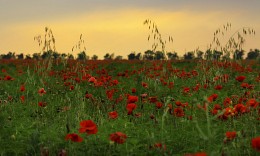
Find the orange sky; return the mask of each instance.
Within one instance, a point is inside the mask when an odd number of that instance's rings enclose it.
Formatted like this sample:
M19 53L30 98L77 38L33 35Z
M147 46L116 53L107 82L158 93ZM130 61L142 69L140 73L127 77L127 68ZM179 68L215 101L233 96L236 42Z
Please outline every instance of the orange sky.
M164 39L166 39L169 35L173 37L173 43L166 44L166 50L171 51L175 50L182 56L184 52L194 50L199 47L201 50L205 50L213 38L214 31L228 22L232 24L232 31L226 35L229 36L238 29L244 26L252 27L256 31L256 35L246 37L246 43L244 47L245 51L251 48L260 48L260 35L257 34L260 32L260 20L257 16L260 12L254 8L257 3L260 7L260 2L252 0L245 7L245 2L238 0L236 5L225 5L224 1L215 5L208 3L208 7L203 3L194 6L192 2L182 3L176 1L176 6L174 2L165 0L160 5L155 2L147 7L142 3L135 1L131 3L116 3L116 0L110 2L117 4L116 6L106 3L101 0L97 4L89 6L88 3L78 0L78 5L69 0L61 1L57 0L53 7L47 7L47 3L39 4L30 0L23 1L31 5L19 4L18 0L14 3L15 0L11 1L1 0L0 6L7 6L0 11L0 37L0 54L11 51L17 54L22 52L26 54L41 51L37 44L33 39L38 34L44 35L44 27L47 26L52 29L54 35L56 40L56 48L58 52L72 53L71 49L79 40L80 33L85 41L87 55L91 56L94 54L98 55L101 60L106 53L115 53L115 55L120 55L126 58L127 54L134 52L143 52L152 47L152 42L147 42L147 37L149 33L148 27L143 25L144 20L148 18L156 23ZM79 52L75 50L74 55ZM93 3L98 1L88 1Z

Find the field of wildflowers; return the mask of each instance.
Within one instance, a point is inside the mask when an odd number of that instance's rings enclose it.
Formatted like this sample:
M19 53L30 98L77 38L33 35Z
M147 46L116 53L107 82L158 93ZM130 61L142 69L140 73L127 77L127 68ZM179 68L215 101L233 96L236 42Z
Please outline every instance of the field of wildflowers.
M260 151L260 84L259 62L229 62L197 60L188 61L99 61L53 60L0 60L0 155L57 155L61 156L70 155L180 155L191 156L220 155L258 155Z

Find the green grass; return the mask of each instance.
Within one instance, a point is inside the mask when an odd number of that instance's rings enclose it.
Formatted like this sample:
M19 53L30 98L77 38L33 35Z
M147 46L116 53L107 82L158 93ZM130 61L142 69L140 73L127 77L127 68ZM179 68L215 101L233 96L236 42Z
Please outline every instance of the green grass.
M228 120L222 120L215 116L211 112L215 104L220 104L224 110L223 102L225 98L234 95L242 97L247 90L252 93L241 103L245 105L249 99L254 98L259 104L259 92L260 88L256 81L259 64L253 64L253 72L237 72L232 66L225 69L214 66L212 62L208 62L209 71L205 74L200 63L192 61L188 62L169 62L157 61L153 62L133 61L90 61L85 64L81 62L70 61L66 64L52 62L47 68L45 62L19 61L1 62L0 68L7 71L0 73L0 101L0 155L41 155L44 151L48 151L49 155L57 155L63 148L68 155L184 155L190 153L204 152L210 155L255 155L260 154L251 147L251 139L260 136L259 105L255 108L247 107L250 111L241 115L228 116ZM98 131L95 135L82 134L78 132L81 120L91 120L97 125ZM182 108L186 114L182 117L178 117L169 112L168 104L172 104L173 108L177 108L175 101L188 102L188 106ZM127 115L127 94L138 96L137 108L133 111L133 115ZM99 88L87 81L76 82L75 77L81 78L86 74L96 77L99 81L107 79ZM109 135L115 132L122 132L128 136L124 144L117 144L109 140ZM254 85L254 89L243 89L235 79L239 75L247 76L244 82ZM173 69L183 70L187 72L194 70L198 71L198 76L181 77L174 73ZM81 143L65 140L65 136L69 133L76 133L84 139ZM229 74L229 82L213 81L213 77ZM148 97L155 97L164 104L159 110L154 103L149 102ZM237 135L234 140L226 141L226 131L236 131ZM116 89L112 101L106 97L106 90ZM108 113L115 109L119 114L117 119L110 119ZM212 103L207 102L207 98L214 93L219 97ZM43 88L47 91L42 97L38 93L39 88ZM69 86L65 86L63 82L70 82L75 88L70 91ZM202 106L205 102L209 104L206 110L199 109L198 105ZM93 95L93 99L85 99L86 91ZM4 80L5 75L9 75L15 79L11 81ZM211 80L207 89L203 88L206 79ZM183 87L189 87L191 91L187 94L183 93ZM141 94L147 93L146 102L141 100ZM43 107L37 106L40 101L46 102L47 106ZM118 80L119 84L110 86L111 80ZM192 89L197 84L202 85L197 92ZM174 82L173 88L169 88L164 83ZM222 90L215 90L214 87L219 84L223 86ZM21 84L25 84L25 91L21 93L20 88ZM155 143L162 143L162 148L155 148ZM117 103L114 101L122 95L122 101ZM148 83L148 88L142 87L142 82ZM26 97L24 103L19 99L22 95ZM156 65L161 65L161 70L155 70ZM238 103L234 102L228 107L232 108ZM132 87L137 89L136 93L131 92ZM141 117L136 117L135 113L141 113ZM23 70L22 74L17 73L18 69ZM64 81L64 75L71 77ZM123 72L126 76L116 76ZM61 111L65 107L69 107L69 110ZM54 72L53 76L49 76L50 71ZM218 115L224 114L220 110ZM192 115L192 120L187 119ZM152 114L155 118L151 119Z

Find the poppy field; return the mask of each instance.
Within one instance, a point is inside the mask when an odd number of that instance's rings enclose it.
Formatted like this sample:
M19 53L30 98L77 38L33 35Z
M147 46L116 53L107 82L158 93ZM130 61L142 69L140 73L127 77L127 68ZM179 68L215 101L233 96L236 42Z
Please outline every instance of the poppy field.
M123 60L116 61L108 60L91 60L85 61L69 60L23 60L0 60L0 154L4 156L19 155L39 155L43 156L54 155L64 156L69 155L175 155L186 156L227 155L260 155L260 84L259 62L246 60L238 62L197 60L187 61L182 60L168 61L145 61L135 60L131 61Z

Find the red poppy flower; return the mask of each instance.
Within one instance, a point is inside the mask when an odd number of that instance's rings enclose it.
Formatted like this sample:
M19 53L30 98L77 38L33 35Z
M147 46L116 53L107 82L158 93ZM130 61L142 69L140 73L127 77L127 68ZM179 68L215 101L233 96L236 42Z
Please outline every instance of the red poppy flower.
M110 134L110 140L118 144L123 144L126 140L127 137L126 134L125 134L121 132L117 132Z
M72 85L70 86L70 90L74 90L75 87Z
M142 100L147 97L147 94L145 93L143 94L141 94L141 96Z
M208 155L204 152L196 152L198 153L191 154L187 154L184 156L206 156Z
M150 103L154 103L157 102L157 97L149 97L148 99Z
M188 87L184 87L183 90L184 93L186 93L190 92L190 88Z
M232 102L231 98L227 97L224 99L223 105L226 107L227 107L232 104Z
M184 102L186 103L182 103L181 106L183 107L187 107L188 106L188 102Z
M214 109L219 110L221 110L222 109L220 105L219 104L215 104L214 107Z
M8 81L13 80L15 79L8 75L4 77L4 80Z
M108 113L110 118L112 119L116 119L118 116L118 115L117 111L113 111Z
M138 101L138 96L134 96L130 95L128 97L127 103L134 103Z
M119 83L118 80L112 80L111 83L113 85L117 85Z
M217 76L213 78L213 81L218 81L220 78L220 76Z
M46 90L45 92L44 88L40 88L38 91L39 95L42 96L44 94L46 94Z
M111 90L106 90L106 94L108 99L111 100L113 99L113 94L114 96L115 90L113 89Z
M80 127L79 132L81 133L85 133L85 132L90 135L91 134L96 134L98 132L97 125L91 120L84 120L80 122Z
M82 138L78 135L74 133L70 133L72 134L67 134L65 138L66 140L70 140L74 142L82 142L83 140L83 138Z
M260 137L255 137L257 138L253 138L251 141L252 148L258 151L259 153L260 151Z
M247 111L247 107L242 104L238 104L234 106L235 112L243 114L242 113L248 112Z
M90 99L94 96L91 94L87 93L86 95L85 93L85 98Z
M117 98L116 98L115 102L116 104L122 101L123 101L123 96L121 95Z
M198 72L195 70L193 70L192 73L193 76L198 76Z
M211 102L215 101L217 99L218 95L216 94L212 94L212 95L208 97L208 101Z
M200 84L195 84L197 85L193 87L193 91L198 91L200 87Z
M226 109L225 107L224 114L220 117L223 117L221 118L225 120L228 119L229 116L233 116L235 112L235 110L229 107L227 107Z
M47 105L47 103L45 102L38 102L38 106L42 107L46 107Z
M25 86L23 85L21 85L20 90L22 92L26 91L25 90Z
M155 148L166 150L166 145L161 143L155 143L154 145L154 149Z
M20 98L22 103L23 102L25 101L25 96L23 94Z
M144 82L142 82L142 86L145 88L148 88L148 84Z
M241 97L238 99L238 103L243 103L248 101L249 100L245 97Z
M251 86L247 83L243 82L243 84L242 82L240 86L243 88L249 88Z
M4 69L2 69L2 73L6 73L6 70Z
M95 83L97 80L96 81L95 77L90 77L88 81L88 82Z
M127 104L127 108L126 106L128 113L128 115L132 114L132 112L135 108L136 110L137 105L134 103L131 103Z
M185 115L183 109L181 108L175 108L174 111L174 115L178 117L183 117Z
M194 118L191 116L187 116L187 117L188 120L192 120Z
M215 90L221 90L223 87L221 85L217 85L216 87L215 85Z
M99 82L97 81L94 82L95 87L98 87L103 86L104 83L100 81Z
M247 97L249 97L251 94L251 92L249 91L245 91L244 95Z
M71 82L64 82L65 87L66 86L70 86L71 84Z
M197 152L199 153L195 153L194 156L206 156L208 155L204 152Z
M236 136L236 131L230 131L232 132L229 131L227 132L226 133L226 138L229 140L233 140Z
M89 76L91 75L88 74L86 75L82 75L82 76L81 80L84 81L88 80L90 77Z
M249 99L246 104L248 104L246 105L252 107L256 108L257 107L259 103L254 99Z
M236 79L238 82L243 82L244 81L246 77L244 76L237 76Z
M160 102L156 102L156 108L159 109L164 105Z
M132 88L132 93L136 93L136 88Z
M181 106L183 104L179 101L176 101L175 104L177 106Z
M218 109L214 109L214 107L211 111L211 112L213 115L217 115L219 110Z
M79 82L81 81L79 77L77 77L74 79L77 83L81 83Z
M173 88L174 86L174 82L169 82L168 87L169 88Z
M168 83L166 81L162 80L161 82L165 87Z

